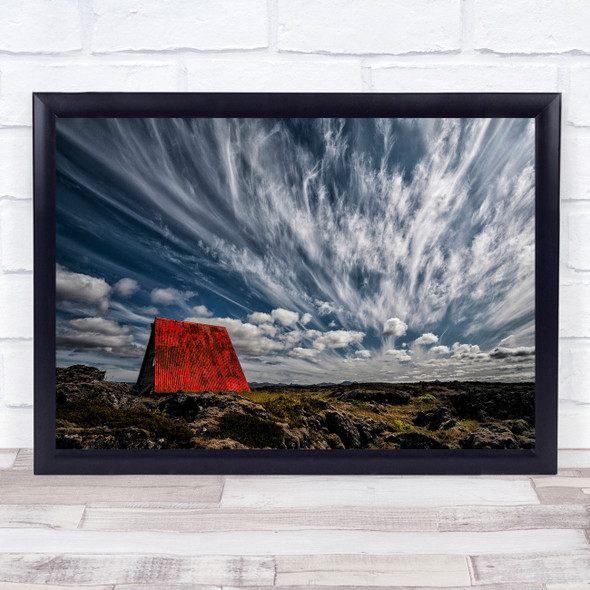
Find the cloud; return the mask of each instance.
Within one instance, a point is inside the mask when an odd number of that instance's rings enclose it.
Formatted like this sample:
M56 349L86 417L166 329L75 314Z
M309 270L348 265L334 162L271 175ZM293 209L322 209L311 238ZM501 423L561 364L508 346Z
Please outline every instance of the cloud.
M480 352L480 348L478 345L474 345L463 343L455 342L452 346L452 351L454 356L465 354L476 354Z
M158 308L154 306L146 306L142 307L139 307L137 312L147 315L157 316L159 312Z
M171 288L156 288L151 291L150 296L152 303L158 304L169 305L176 304L184 301L185 295L179 291L175 289Z
M104 279L70 271L58 264L56 267L56 298L58 299L79 301L97 306L99 310L103 313L107 311L109 304L109 299L112 292L112 289Z
M192 308L192 312L196 315L200 317L210 317L214 315L206 306L202 305L197 305Z
M305 338L305 332L297 329L289 331L280 333L278 339L284 344L285 348L290 348Z
M93 194L103 212L112 208L113 194L120 193L120 234L112 233L130 261L144 259L146 246L134 237L140 230L154 237L147 278L158 277L160 285L177 285L174 278L195 268L194 281L229 302L226 308L216 306L216 315L236 317L253 326L270 326L270 321L247 320L238 293L252 293L263 309L298 310L304 327L307 314L332 328L395 337L406 334L409 326L428 326L435 334L452 333L457 340L475 343L489 351L494 335L516 334L531 321L534 305L534 120L517 119L354 119L309 119L298 123L256 118L236 120L203 118L183 121L118 119L98 120L65 120L59 132L84 154L84 162L102 162L95 170L109 169L108 183L90 166L84 168L66 157L58 165L65 176ZM119 271L117 249L105 247L99 258L102 276L139 275ZM316 366L341 379L356 379L335 362L351 351L338 350ZM286 347L280 336L288 325L276 319L274 336L268 328L258 334ZM71 240L62 240L64 261L78 255ZM457 364L461 355L479 355L469 345L452 351ZM499 349L533 345L534 332L527 340L502 344ZM77 222L72 211L61 211L68 224ZM109 308L108 293L92 305ZM167 147L172 136L181 148L173 153ZM137 219L137 206L155 214ZM300 348L313 348L313 338L295 344ZM147 150L131 149L141 137ZM398 325L384 325L384 318L397 319ZM358 373L374 359L350 370ZM415 378L407 366L402 374ZM304 132L310 141L298 141Z
M406 350L400 350L390 349L385 352L385 354L391 357L399 362L408 362L412 359L409 354Z
M434 344L438 342L438 336L432 333L425 333L415 340L415 343L421 345L425 345Z
M396 337L405 335L408 327L407 324L397 317L387 319L383 327L383 335L391 335Z
M272 323L273 319L271 315L266 313L260 312L255 312L248 315L248 320L250 323L258 325L266 323Z
M325 316L334 313L338 313L343 311L342 307L337 306L333 303L322 301L317 301L316 303L318 306L318 312L320 316Z
M317 357L320 352L318 349L308 348L296 347L288 353L288 356L292 358L303 359L312 359Z
M139 286L136 280L129 278L123 278L113 285L113 288L116 293L122 297L129 297L135 293L139 290Z
M359 350L355 352L355 356L358 358L363 359L368 359L372 356L370 351L368 350Z
M112 320L96 317L85 317L63 322L58 327L56 342L57 349L99 353L104 356L128 358L138 358L144 355L144 348L136 345L134 337L130 332L130 326L123 326Z
M113 320L96 317L86 317L84 318L78 318L64 322L62 325L73 328L80 331L87 332L91 332L113 336L128 334L130 330L129 326L122 326Z
M502 347L495 347L489 354L490 357L496 359L502 359L512 357L524 357L533 356L535 353L535 347L518 347L514 348Z
M299 320L299 313L291 311L281 308L276 309L272 310L271 315L273 319L279 322L284 326L294 326Z
M301 318L301 324L306 325L312 321L313 317L310 313L304 313L302 317Z
M317 338L313 344L314 348L318 349L318 350L343 348L354 343L360 343L363 339L365 335L364 332L340 330L335 330L323 333Z
M450 353L450 348L444 345L441 345L437 346L431 347L429 352L436 354L446 354Z

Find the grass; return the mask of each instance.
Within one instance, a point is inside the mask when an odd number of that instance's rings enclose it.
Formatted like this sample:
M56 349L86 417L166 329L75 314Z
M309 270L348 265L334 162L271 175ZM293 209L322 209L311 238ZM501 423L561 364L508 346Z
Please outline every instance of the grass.
M398 419L394 420L392 425L398 432L403 433L413 432L416 428L411 424Z
M78 428L95 428L108 429L137 427L146 431L154 438L168 439L172 449L177 446L207 448L215 440L231 439L249 448L283 448L292 442L317 448L326 448L328 431L325 425L325 410L330 407L348 416L351 421L367 418L388 424L390 434L421 433L457 449L460 440L480 426L480 422L472 419L460 419L457 426L444 430L432 430L414 425L413 420L420 411L428 411L441 407L451 407L450 397L462 392L485 390L487 384L467 384L462 390L457 383L441 384L416 383L412 384L355 384L351 386L271 386L241 393L242 397L262 406L269 414L264 418L228 408L223 413L206 416L206 429L199 428L199 417L190 425L183 419L167 415L166 410L156 409L154 400L144 400L145 409L118 409L105 402L93 401L74 401L58 405L57 418L74 424ZM367 400L348 398L340 394L355 388L378 392L397 391L409 394L409 402L402 405L379 403L378 398ZM393 437L375 435L375 439L367 448L392 448L396 444ZM316 418L307 422L308 417ZM305 428L302 432L294 431Z
M64 404L57 404L57 419L64 420L85 428L92 427L123 428L136 427L151 432L155 438L167 438L179 443L187 444L193 436L192 430L185 424L174 420L162 414L134 409L118 409L109 404L97 401L86 400L82 401L75 401Z
M284 438L284 431L277 423L254 416L242 414L228 414L221 416L218 422L218 427L212 434L217 438L229 438L237 441L251 448L280 448Z
M316 414L324 408L324 403L320 399L312 397L302 397L295 399L283 395L273 398L268 398L259 402L267 411L282 420L296 427L300 427L304 425L303 416Z
M473 420L466 419L464 420L459 420L459 424L463 427L469 432L471 432L475 430L480 426L480 422Z

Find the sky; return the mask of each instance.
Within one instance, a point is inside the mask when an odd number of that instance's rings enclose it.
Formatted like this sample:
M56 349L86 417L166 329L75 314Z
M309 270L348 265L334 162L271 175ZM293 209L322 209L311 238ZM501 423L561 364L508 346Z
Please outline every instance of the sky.
M136 381L154 316L227 327L248 381L302 384L349 381L489 380L534 381L534 119L88 119L57 120L57 241L56 262L57 366L85 363L106 370L108 380Z

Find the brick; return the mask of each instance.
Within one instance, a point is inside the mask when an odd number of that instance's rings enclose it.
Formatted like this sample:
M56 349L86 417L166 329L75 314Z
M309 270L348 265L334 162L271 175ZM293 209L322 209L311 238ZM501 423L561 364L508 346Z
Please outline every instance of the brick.
M569 400L560 400L558 412L558 448L565 449L577 449L590 448L590 428L587 427L590 423L590 404L582 404L578 402Z
M559 374L560 399L580 402L590 404L590 342L562 341L560 345Z
M441 64L429 66L401 66L384 64L373 67L371 71L372 90L380 92L524 92L557 90L558 80L558 69L552 66L530 66L526 65L504 66L467 64L463 65Z
M32 198L32 138L30 129L5 129L0 131L0 197L8 196L16 198Z
M0 407L0 448L31 448L33 444L33 412L32 408L4 408Z
M0 66L1 81L0 90L0 125L31 125L32 118L31 95L32 91L45 92L125 91L175 91L179 89L179 74L178 66L166 63L158 64L151 63L117 64L76 63L71 65L63 64L8 62Z
M590 283L573 283L560 286L560 336L565 337L590 337Z
M2 320L0 324L0 338L32 338L33 297L33 279L32 274L7 274L0 276L0 316Z
M590 4L585 0L544 0L540 2L536 0L497 0L493 2L486 0L475 0L474 9L474 25L473 36L475 49L500 53L543 54L575 52L590 52L590 37L588 33L588 22L590 18Z
M34 53L51 54L76 51L82 49L82 24L78 0L27 0L27 3L17 2L3 2L0 12L0 51L15 53Z
M560 181L561 179L561 198L565 200L570 199L590 199L590 133L581 134L580 131L587 131L574 128L570 126L567 134L562 141Z
M9 407L28 407L32 405L33 397L33 362L32 341L5 341L0 343L0 357L1 361L0 386L2 390L4 404Z
M267 0L200 0L197 4L192 0L170 0L166 2L159 0L93 0L95 20L92 36L92 51L98 53L125 51L193 49L199 50L248 49L265 48L268 44Z
M564 99L569 100L568 119L570 123L580 126L590 126L590 67L573 67L570 73L570 92Z
M2 199L0 203L0 268L4 271L10 271L33 270L32 207L32 201L24 200Z
M360 92L362 88L361 68L360 62L352 61L347 62L324 60L293 60L287 61L278 59L269 61L255 60L220 59L213 61L209 59L190 60L186 65L189 91L239 91L250 92L257 91L308 92L341 91Z
M568 216L567 232L568 240L568 256L567 263L569 267L577 270L590 271L590 213L581 214L579 213L570 213Z
M403 54L413 52L433 53L455 51L461 47L460 0L397 0L393 2L386 0L372 0L368 2L344 0L279 0L279 19L278 42L279 50L310 53L315 52L349 54Z

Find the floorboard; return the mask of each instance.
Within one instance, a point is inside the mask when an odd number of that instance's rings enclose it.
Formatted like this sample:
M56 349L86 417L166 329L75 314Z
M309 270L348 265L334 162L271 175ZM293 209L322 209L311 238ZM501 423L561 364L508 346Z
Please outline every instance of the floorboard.
M347 590L355 586L364 590L424 590L436 588L494 590L590 590L590 457L590 451L560 451L560 470L557 476L402 477L114 476L33 476L31 449L0 449L0 590L236 590L240 588Z
M63 586L65 585L56 585L20 583L6 582L1 582L0 590L73 590L71 585ZM101 585L84 586L84 590L115 590L115 586L111 584L107 585Z
M539 500L528 477L513 480L485 477L337 477L290 477L286 476L264 477L257 476L243 477L226 477L221 507L254 507L261 508L358 506L424 508L464 505L514 505L539 504Z
M85 510L85 505L54 505L36 504L26 505L11 504L7 505L0 505L0 528L37 528L60 529L77 529Z
M590 580L590 554L587 550L570 552L540 553L530 552L524 545L521 549L527 549L527 553L520 553L473 556L472 561L475 583L504 583L511 582L557 584L576 584L585 583Z
M17 469L3 470L0 476L0 484L2 491L0 498L3 504L78 504L81 497L86 502L141 502L160 501L215 505L220 501L223 485L221 476L151 476L147 475L125 476L70 476L52 475L34 476L29 470Z
M276 562L276 584L285 586L300 585L317 585L336 584L360 586L374 585L389 586L395 585L418 586L422 585L431 586L435 584L442 588L457 586L469 586L471 582L468 560L464 555L418 555L406 556L358 555L320 555L278 556Z
M304 530L311 529L322 530L326 529L384 531L438 531L438 512L434 510L424 510L380 509L349 507L333 509L250 509L238 508L234 509L218 508L174 509L167 507L122 508L115 505L88 506L79 527L84 530L121 531L139 530L144 531L214 532L254 530ZM586 521L590 529L590 518ZM581 516L582 506L578 511Z
M0 452L0 470L8 469L12 468L17 457L18 450L8 449L2 449Z
M113 555L87 554L68 555L54 554L28 554L10 553L0 555L0 588L6 582L84 587L88 586L124 584L157 584L180 583L196 585L226 585L249 586L270 585L274 583L275 570L274 559L267 557L239 557L216 555L182 557L159 554L146 555L124 554Z
M295 531L252 531L189 533L141 531L119 532L55 530L13 528L0 530L0 546L10 547L14 553L43 553L50 547L59 547L62 554L88 553L118 554L131 552L144 554L161 553L176 555L283 555L309 553L326 555L357 552L371 554L403 555L440 553L442 547L445 554L491 554L521 551L524 546L530 551L547 552L562 550L576 551L588 547L584 531L544 529L491 532L396 532L339 530L319 531L315 530Z
M582 505L541 505L537 506L491 506L474 506L439 509L439 531L492 531L538 529L575 529L590 528L590 507Z
M587 506L590 504L590 496L583 491L583 488L563 487L559 487L556 482L556 487L550 487L538 488L536 492L542 504L560 505L577 504Z

